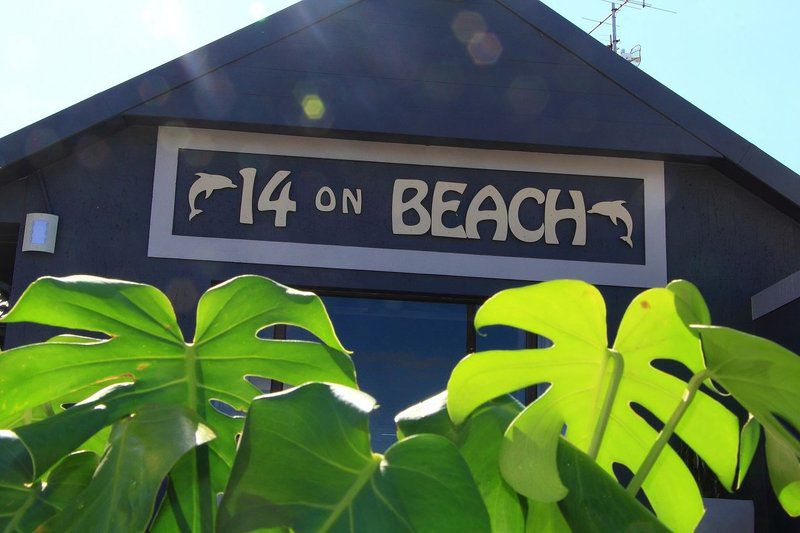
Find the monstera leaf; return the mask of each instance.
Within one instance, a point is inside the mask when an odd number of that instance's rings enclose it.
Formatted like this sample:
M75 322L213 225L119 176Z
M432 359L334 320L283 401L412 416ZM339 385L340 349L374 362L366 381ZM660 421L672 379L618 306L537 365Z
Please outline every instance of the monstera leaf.
M30 424L18 427L13 430L3 430L4 438L0 438L0 462L15 466L13 468L0 468L0 484L10 486L25 484L31 485L64 457L84 443L101 429L128 413L129 394L134 385L130 383L121 383L107 387L86 400L77 404L58 416L46 417Z
M446 408L447 392L442 392L399 413L395 419L398 429L398 436L402 438L414 435L430 433L440 435L447 438L456 445L468 465L488 511L491 523L491 530L511 533L524 531L525 521L522 503L518 495L502 478L498 462L500 447L505 430L511 422L522 410L522 405L510 396L504 396L479 407L461 426L455 426L449 418Z
M503 532L527 531L533 533L581 531L666 531L665 527L633 497L627 494L619 484L591 459L562 438L558 440L558 469L569 491L568 496L557 503L528 501L526 520L520 498L502 478L499 470L498 457L504 432L513 419L522 412L523 406L511 396L507 395L493 400L481 406L471 414L463 424L455 426L447 416L445 392L409 408L396 417L400 436L430 433L445 436L457 445L468 465L478 486L490 516L492 531Z
M89 486L83 491L61 512L39 529L43 532L82 531L95 531L134 532L144 531L149 521L159 488L164 478L182 455L214 438L214 434L200 422L195 413L180 405L144 406L131 416L118 421L112 429L107 450Z
M800 416L800 357L775 343L762 338L724 327L695 326L700 335L710 377L726 389L753 417L744 428L743 435L748 435L743 455L745 466L741 478L755 451L760 434L759 427L763 427L766 439L766 455L770 478L775 493L785 510L792 516L800 516Z
M558 502L569 493L557 469L557 449L561 433L579 449L589 453L609 474L617 462L636 472L657 439L657 433L632 407L636 403L663 421L668 420L676 409L688 384L656 368L653 361L667 359L680 363L696 374L704 369L699 339L685 324L709 322L708 311L695 287L685 282L674 282L664 289L651 289L634 298L623 318L613 348L607 344L605 303L597 288L579 281L555 281L499 292L477 311L475 326L506 325L546 337L553 342L552 348L481 352L467 356L456 366L448 385L448 410L454 423L461 424L472 411L490 399L539 383L550 383L550 388L515 419L506 432L500 456L501 472L513 488L530 499L541 502ZM675 431L710 467L726 487L731 488L735 474L739 432L737 418L713 398L700 391L689 406ZM692 531L703 515L702 499L691 472L669 446L660 455L642 487L659 518L671 530Z
M353 364L336 336L321 301L313 294L296 291L259 276L242 276L212 288L201 297L198 307L194 342L186 343L166 295L148 285L84 276L64 278L41 278L28 288L2 322L29 322L96 333L89 336L64 334L48 342L19 347L0 354L0 427L13 428L25 422L27 414L41 405L57 405L76 402L115 382L135 382L135 386L114 404L123 412L134 412L139 406L153 403L183 405L194 413L219 437L184 460L190 465L173 473L172 480L181 496L182 509L175 513L196 526L213 523L216 493L223 489L235 451L236 434L241 431L242 421L215 411L208 402L215 398L243 411L258 391L243 378L248 375L262 376L293 384L319 379L354 386ZM256 334L274 324L291 324L308 330L323 342L282 341L261 339ZM68 408L54 417L73 416Z
M21 532L32 531L62 510L89 485L96 467L98 459L97 455L91 452L78 452L65 458L50 472L46 483L37 482L29 485L23 481L28 475L23 470L17 483L3 482L0 486L0 527L5 532ZM12 477L9 471L16 470L0 458L0 465L7 479ZM10 437L6 435L0 435L0 443Z
M400 440L381 455L370 451L368 417L375 406L375 400L362 392L338 385L310 383L291 390L259 397L251 405L229 483L220 506L217 527L222 532L250 531L265 528L289 528L297 533L338 531L412 532L489 532L489 519L469 470L453 444L445 438L435 435L420 435Z

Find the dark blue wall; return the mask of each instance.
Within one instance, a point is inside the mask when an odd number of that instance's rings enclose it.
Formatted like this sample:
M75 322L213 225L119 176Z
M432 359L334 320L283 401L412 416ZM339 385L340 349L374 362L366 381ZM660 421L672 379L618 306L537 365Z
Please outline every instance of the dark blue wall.
M25 205L26 187L30 185L28 180L19 180L0 187L0 223L17 223L22 219L25 212Z
M54 212L61 217L56 254L17 253L12 299L16 299L27 284L42 275L65 275L83 273L138 280L162 288L173 301L188 337L193 326L193 312L199 295L214 282L247 272L268 276L290 285L442 295L486 296L502 288L520 284L509 281L255 265L147 258L147 247L157 128L137 125L94 144L45 169L43 175ZM754 331L749 296L800 268L800 228L797 223L708 166L667 163L666 176L668 269L670 278L686 278L696 283L707 297L716 323ZM759 331L772 332L793 349L800 350L794 327L782 321L783 315L779 311L758 320ZM613 332L626 304L637 293L637 289L604 287ZM39 340L45 332L32 326L18 325L9 328L9 345ZM44 208L41 189L30 182L24 202L26 213ZM772 497L763 474L750 481L753 492ZM764 524L784 518L764 515L759 520Z
M237 129L261 129L267 127L307 127L345 131L541 145L574 149L621 150L655 154L667 153L701 157L718 156L716 152L494 0L364 0L310 27L259 50L127 112L128 117L235 123ZM306 118L301 105L304 96L317 94L326 105L325 115L317 119ZM462 29L470 27L491 34L491 41L461 42L474 34ZM486 26L475 23L477 14Z
M753 331L755 327L751 318L750 297L754 294L800 269L800 225L712 168L702 165L667 163L665 171L666 182L668 274L671 279L684 278L696 283L708 300L714 322ZM793 349L800 350L800 344L796 344ZM769 315L762 320L771 321Z
M60 216L56 254L18 253L12 297L17 298L27 284L42 275L64 275L84 273L136 280L155 285L165 291L175 303L187 336L195 323L192 315L198 296L214 282L245 273L265 275L290 285L374 291L395 291L409 293L485 297L501 289L521 283L501 280L337 270L148 258L147 252L157 128L136 125L97 143L47 168L43 173L53 211ZM610 315L615 323L636 290L615 288L608 290ZM40 187L30 186L26 200L28 211L42 210L44 206ZM10 338L16 343L34 340L25 332L26 326L14 326Z
M192 324L191 312L196 298L211 282L247 272L263 274L294 285L437 294L486 296L502 288L518 283L508 281L254 265L147 258L147 247L157 128L135 125L43 170L43 175L54 212L61 216L56 254L18 253L14 293L42 274L64 275L85 272L101 275L135 279L157 285L177 299L186 327ZM667 163L666 174L668 271L670 279L685 278L695 282L707 297L716 322L748 330L755 328L750 317L750 296L800 268L800 225L706 165ZM22 221L25 213L45 209L40 188L33 180L24 190L25 181L4 190L16 191L2 199L13 198L15 220ZM625 302L637 291L632 289L608 288L612 318L617 319ZM758 323L771 323L769 315ZM21 196L27 189L27 198L21 203Z

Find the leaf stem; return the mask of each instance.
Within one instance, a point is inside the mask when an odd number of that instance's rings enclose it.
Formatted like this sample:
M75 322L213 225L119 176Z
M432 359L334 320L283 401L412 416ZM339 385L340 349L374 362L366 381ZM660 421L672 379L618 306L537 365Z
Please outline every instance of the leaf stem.
M681 400L667 423L662 430L626 489L629 494L634 496L638 493L663 449L668 443L682 417L685 413L703 382L710 376L710 372L705 369L693 375L688 384Z
M201 445L193 450L194 460L194 487L197 510L197 517L199 521L199 530L203 533L213 531L213 511L212 507L213 493L210 483L210 461L207 445ZM205 395L200 391L199 384L203 381L202 368L198 359L197 349L195 345L187 345L185 355L185 371L188 390L187 401L189 409L195 411L202 421L206 421L206 402Z
M592 459L596 459L610 416L611 411L622 377L624 369L624 361L620 353L610 348L608 360L612 361L614 365L611 378L598 419L589 449L588 454Z

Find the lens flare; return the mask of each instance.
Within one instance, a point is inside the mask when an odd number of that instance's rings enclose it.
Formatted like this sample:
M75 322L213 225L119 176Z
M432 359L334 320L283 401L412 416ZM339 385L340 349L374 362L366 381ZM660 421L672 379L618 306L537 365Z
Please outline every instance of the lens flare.
M302 100L301 104L303 111L307 118L314 120L320 120L325 114L325 105L321 98L316 94L308 94Z
M486 66L495 64L502 53L503 49L502 45L499 39L495 34L488 32L480 32L475 34L469 42L467 46L469 54L476 65L482 66Z
M475 34L481 33L487 31L487 26L485 21L479 13L468 11L461 11L454 19L451 25L451 29L458 40L464 44L468 44Z

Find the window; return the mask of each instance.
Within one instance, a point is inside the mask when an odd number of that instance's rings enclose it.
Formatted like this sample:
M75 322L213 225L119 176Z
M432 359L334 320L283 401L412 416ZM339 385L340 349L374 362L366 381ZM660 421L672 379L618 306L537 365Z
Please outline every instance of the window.
M19 228L19 224L4 223L0 223L0 316L8 311L9 305L11 283L18 238ZM0 323L0 348L4 348L5 332L5 325Z
M376 297L324 296L324 291L320 291L340 340L348 350L352 350L359 386L378 401L379 407L370 420L373 450L384 451L396 440L394 417L397 413L414 404L444 390L451 371L459 360L471 351L494 349L515 349L533 345L524 333L508 328L490 328L476 336L472 324L475 308L475 304L459 302L401 300ZM300 339L312 339L311 334L291 326L287 332L287 338ZM516 396L522 401L526 399L523 391Z

